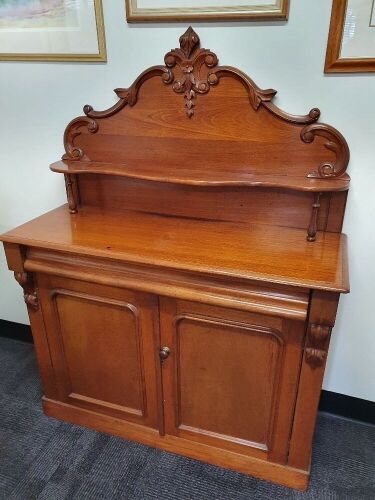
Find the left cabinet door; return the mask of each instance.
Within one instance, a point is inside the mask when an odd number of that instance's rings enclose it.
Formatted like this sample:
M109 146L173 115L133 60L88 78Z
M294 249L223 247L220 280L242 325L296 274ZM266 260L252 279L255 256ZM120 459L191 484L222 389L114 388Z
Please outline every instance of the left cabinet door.
M160 389L157 382L159 365L156 357L158 341L158 305L156 296L128 290L65 278L39 274L37 280L40 301L44 318L55 380L57 397L59 401L154 428L158 428L157 394Z

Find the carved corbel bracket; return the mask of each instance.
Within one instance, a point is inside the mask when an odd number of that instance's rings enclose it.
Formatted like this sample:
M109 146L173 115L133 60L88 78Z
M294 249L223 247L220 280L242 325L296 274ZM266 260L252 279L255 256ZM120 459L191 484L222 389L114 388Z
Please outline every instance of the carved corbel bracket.
M97 132L99 128L98 124L95 120L90 117L86 116L81 116L71 121L68 125L65 131L64 136L64 145L66 153L62 157L63 160L84 160L88 161L89 159L82 149L76 146L75 145L75 140L82 132L82 128L86 127L89 132L93 134Z
M300 135L303 142L308 143L312 143L317 135L329 140L324 145L329 150L335 153L336 157L336 162L326 162L320 165L317 171L313 171L306 176L312 178L334 178L342 176L346 171L350 157L349 149L346 141L342 134L332 127L325 124L314 123L303 128Z
M331 331L332 327L328 325L310 324L309 326L307 342L305 349L305 355L307 363L314 368L318 367L323 365L326 359L328 351L328 345Z
M29 273L23 272L15 272L14 275L16 280L24 290L24 299L26 304L34 310L38 310L39 306L39 302L37 293L37 289L34 286L32 277Z

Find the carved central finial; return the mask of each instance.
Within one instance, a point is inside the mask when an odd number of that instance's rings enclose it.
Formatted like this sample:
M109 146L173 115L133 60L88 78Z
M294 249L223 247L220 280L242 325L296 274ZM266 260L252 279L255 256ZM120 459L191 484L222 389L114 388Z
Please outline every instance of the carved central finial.
M197 46L199 47L200 41L199 37L192 27L190 26L187 30L179 39L181 49L187 58L189 59Z
M168 71L163 79L164 83L171 84L175 93L184 93L186 113L190 119L194 114L195 99L197 94L204 94L208 92L211 86L218 82L218 78L214 75L209 74L218 63L218 60L215 54L206 49L200 48L200 41L199 37L192 27L189 27L185 33L179 38L180 48L173 49L165 55L165 64ZM172 69L176 67L177 70L176 77Z

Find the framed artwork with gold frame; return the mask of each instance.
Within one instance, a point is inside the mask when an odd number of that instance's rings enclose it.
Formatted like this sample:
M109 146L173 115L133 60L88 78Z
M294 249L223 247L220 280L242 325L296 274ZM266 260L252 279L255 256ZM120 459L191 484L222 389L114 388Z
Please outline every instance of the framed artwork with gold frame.
M289 0L126 0L126 6L127 22L163 22L222 20L287 20Z
M330 26L324 72L329 73L362 72L375 72L375 0L333 0L331 19Z
M0 60L47 61L106 61L106 52L103 14L101 0L0 0Z

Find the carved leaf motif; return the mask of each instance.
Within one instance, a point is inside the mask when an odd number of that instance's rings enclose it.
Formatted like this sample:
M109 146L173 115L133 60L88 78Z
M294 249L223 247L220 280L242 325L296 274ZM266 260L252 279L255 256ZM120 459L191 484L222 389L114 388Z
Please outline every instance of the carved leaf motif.
M32 293L24 293L24 300L26 304L36 310L39 308L39 303L36 291Z
M215 67L218 63L217 55L208 50L199 48L200 41L198 36L190 26L187 31L180 37L180 48L174 49L167 53L164 60L167 68L171 69L172 81L163 81L167 84L173 82L172 88L175 92L184 94L186 113L189 118L193 116L196 96L198 94L206 94L210 89L210 85L215 85L218 81L216 77L210 79L208 69ZM177 66L182 76L176 79L172 69Z
M181 49L184 53L186 57L186 58L190 58L191 55L197 45L199 45L200 41L199 37L198 36L192 28L191 26L190 26L185 33L181 36L179 40Z
M327 352L319 349L313 348L307 348L306 351L306 356L307 362L311 365L318 366L322 364L325 360L327 356Z

